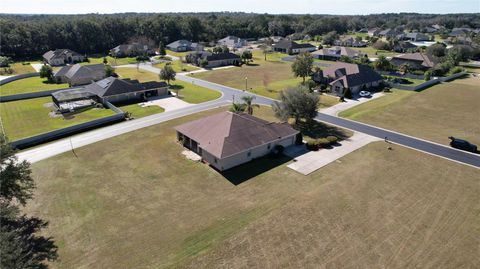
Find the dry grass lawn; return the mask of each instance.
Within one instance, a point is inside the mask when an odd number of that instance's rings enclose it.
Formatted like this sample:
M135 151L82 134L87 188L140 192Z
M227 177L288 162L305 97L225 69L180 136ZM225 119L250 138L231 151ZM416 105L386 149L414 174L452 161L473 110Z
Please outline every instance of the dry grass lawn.
M363 104L343 112L339 115L341 116L419 137L443 144L449 144L448 136L452 136L466 139L480 146L480 78L471 77L440 84L417 93L398 90L384 97Z
M69 152L33 165L33 175L37 184L36 194L26 210L50 221L49 232L59 245L60 260L52 264L53 268L339 268L475 268L480 264L478 253L480 221L479 170L397 146L390 152L383 143L375 143L354 152L308 176L303 176L286 167L287 159L261 159L237 168L224 176L205 165L187 160L181 155L182 147L175 142L174 126L219 111L217 109L170 121L77 149L78 159ZM256 112L272 119L270 110L263 108ZM237 186L228 180L251 178Z

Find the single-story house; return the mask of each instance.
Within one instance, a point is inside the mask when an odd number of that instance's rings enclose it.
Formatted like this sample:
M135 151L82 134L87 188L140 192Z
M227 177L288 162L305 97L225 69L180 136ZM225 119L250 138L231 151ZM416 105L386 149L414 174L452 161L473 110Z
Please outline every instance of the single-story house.
M118 46L117 46L110 50L110 55L114 57L129 57L141 55L152 55L156 54L154 49L148 45L137 43L134 43L130 44L122 44Z
M193 51L201 51L203 50L203 46L197 43L194 43L187 40L177 40L167 45L166 48L172 51L178 52Z
M414 41L414 42L423 41L430 41L430 36L421 33L415 32L417 33L408 33L403 36L403 40Z
M58 91L51 94L53 102L59 111L73 110L96 103L103 103L107 101L112 103L116 103L130 101L139 101L144 100L148 97L153 96L160 96L168 94L168 83L153 81L141 83L137 80L121 79L111 77L106 78L81 87Z
M305 52L312 52L316 50L315 46L309 43L297 43L294 41L287 39L283 39L273 45L272 47L274 51L290 54L297 54Z
M408 53L400 55L394 56L390 61L393 65L398 66L399 66L403 64L409 64L411 68L416 69L424 70L426 69L433 68L435 65L433 58L426 54L416 52L418 53Z
M422 31L422 32L427 33L435 33L439 30L438 29L433 27L427 26L423 28Z
M272 123L244 113L225 112L222 112L209 116L174 127L177 133L177 139L186 147L201 156L202 160L220 171L223 171L266 155L273 151L277 145L287 147L294 144L297 136L299 132L291 127L288 123Z
M347 36L334 41L334 45L338 46L353 47L366 47L368 43L361 40L358 41L354 38L350 36Z
M458 28L453 28L451 32L449 34L450 37L452 37L467 36L471 31L472 33L473 29L468 27L460 27Z
M407 41L400 41L393 47L393 51L398 52L403 52L401 53L407 52L413 50L414 50L418 47L413 44Z
M379 37L390 38L394 38L404 33L397 31L397 30L389 28L379 32L378 35Z
M55 72L53 78L56 83L67 83L71 86L74 86L88 84L105 78L105 64L98 64L86 65L74 64L76 65L65 66L61 68Z
M85 56L78 53L69 49L57 49L53 51L51 50L43 54L43 58L44 62L49 64L52 66L58 66L67 64L71 64L79 62L83 62L85 60Z
M377 28L371 28L373 29L369 29L368 32L368 36L373 37L379 36L377 35L379 34L381 30Z
M371 68L369 66L339 62L315 73L312 77L313 80L320 83L327 83L331 86L331 91L339 96L343 96L348 87L353 95L356 95L361 90L379 86L383 81L383 77Z
M206 51L200 52L193 52L186 56L186 61L193 64L207 68L211 68L230 65L240 65L242 61L239 55L230 52L226 53L213 53ZM202 61L207 60L207 64L202 66Z
M312 56L319 59L326 60L330 60L334 61L338 60L341 56L345 56L354 59L363 57L367 57L367 54L364 53L359 51L356 51L350 48L346 47L335 46L333 47L327 48L323 48L314 52L311 53Z
M220 46L226 46L230 48L240 48L247 45L247 40L234 36L228 36L224 38L217 41L217 45Z

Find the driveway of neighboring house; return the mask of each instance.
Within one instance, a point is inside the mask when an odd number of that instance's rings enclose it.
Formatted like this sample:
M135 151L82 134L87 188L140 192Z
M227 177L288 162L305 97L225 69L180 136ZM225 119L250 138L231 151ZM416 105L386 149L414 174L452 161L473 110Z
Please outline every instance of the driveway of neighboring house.
M361 104L372 100L380 97L384 96L384 92L379 92L372 94L370 98L360 97L357 99L348 99L344 102L339 103L333 106L319 110L319 112L329 115L336 116L341 112L348 109Z
M161 107L165 109L165 111L170 111L183 108L190 106L192 106L193 105L180 99L175 97L169 96L167 97L162 97L148 98L150 99L146 102L140 103L138 104L143 107L147 106L151 106L155 105Z
M341 141L338 146L335 146L329 149L321 149L317 151L310 151L306 150L305 145L299 146L292 146L285 149L285 154L295 160L290 164L286 166L302 174L307 175L340 158L372 142L382 140L380 139L366 134L355 132L353 136L346 140Z
M33 63L31 64L32 68L34 68L36 72L40 72L41 67L45 64L42 63Z

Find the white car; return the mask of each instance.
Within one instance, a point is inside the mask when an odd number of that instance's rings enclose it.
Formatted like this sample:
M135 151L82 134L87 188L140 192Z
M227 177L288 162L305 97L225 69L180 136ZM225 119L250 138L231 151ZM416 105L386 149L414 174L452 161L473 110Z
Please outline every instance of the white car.
M368 91L360 91L359 93L360 97L367 97L371 96L371 93Z

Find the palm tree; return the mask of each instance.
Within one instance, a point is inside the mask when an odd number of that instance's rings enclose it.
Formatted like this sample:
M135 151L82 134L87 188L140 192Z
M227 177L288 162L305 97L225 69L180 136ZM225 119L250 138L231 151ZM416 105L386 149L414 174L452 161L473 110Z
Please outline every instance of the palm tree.
M253 100L255 99L255 96L244 96L241 98L244 103L245 107L246 110L248 114L252 115L254 107L260 108L258 107L261 107L257 104L253 104Z
M237 103L233 102L231 107L230 107L229 111L234 112L244 112L246 108L246 105L243 103Z

